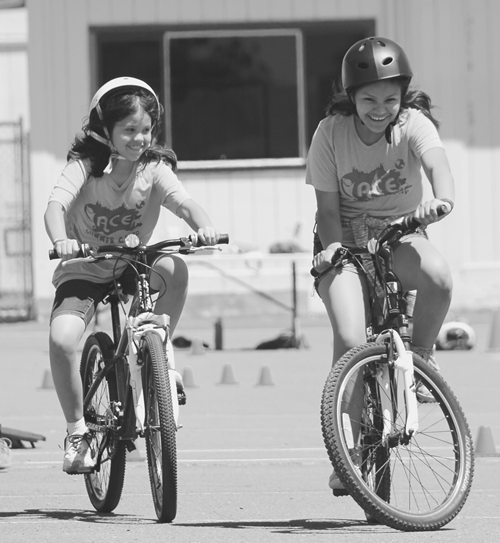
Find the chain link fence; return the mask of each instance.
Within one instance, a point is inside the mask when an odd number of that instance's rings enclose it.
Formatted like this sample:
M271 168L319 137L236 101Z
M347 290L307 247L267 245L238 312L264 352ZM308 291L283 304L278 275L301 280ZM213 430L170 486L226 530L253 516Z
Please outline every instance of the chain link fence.
M27 163L27 144L21 120L17 122L0 122L0 287L0 322L28 320L35 318L31 248L30 197L29 177Z

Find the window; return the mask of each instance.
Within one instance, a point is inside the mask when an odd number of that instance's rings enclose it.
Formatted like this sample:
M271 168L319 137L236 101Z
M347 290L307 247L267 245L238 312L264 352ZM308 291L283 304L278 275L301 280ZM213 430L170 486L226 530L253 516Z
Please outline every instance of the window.
M300 33L287 31L261 32L167 33L165 45L167 61L166 70L167 92L172 144L179 156L186 160L274 159L300 156L299 140L303 133L303 116L299 107L303 102L302 95L303 81L302 62L298 62L301 49Z
M370 20L294 24L293 28L275 25L271 28L199 29L181 30L155 27L144 32L121 29L117 31L96 30L96 88L111 78L126 75L140 78L148 82L159 95L165 107L164 139L177 153L181 167L223 167L271 165L302 165L313 133L324 114L331 95L332 82L339 75L342 58L349 46L357 40L374 33L374 23Z

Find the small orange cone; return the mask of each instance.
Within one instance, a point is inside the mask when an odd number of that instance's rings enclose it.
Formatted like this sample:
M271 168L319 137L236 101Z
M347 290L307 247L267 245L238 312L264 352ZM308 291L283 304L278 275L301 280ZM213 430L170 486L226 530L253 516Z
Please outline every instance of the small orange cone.
M275 382L274 384L271 373L271 369L269 365L263 365L261 369L259 378L258 382L256 386L274 386Z
M475 456L496 456L498 455L494 441L492 430L490 426L481 425L479 428L476 440L475 449Z
M493 351L500 350L500 308L494 311L491 324L490 332L489 345L488 350Z
M205 348L202 340L198 337L194 337L192 341L191 350L191 354L194 355L202 355L206 353Z
M183 370L182 374L182 378L183 382L185 388L197 388L198 386L195 382L193 371L191 367L190 366L186 366Z
M221 385L234 385L239 383L236 381L233 368L231 364L225 364L223 367L221 381L218 383Z
M54 389L54 385L51 371L49 370L45 370L42 382L40 389Z

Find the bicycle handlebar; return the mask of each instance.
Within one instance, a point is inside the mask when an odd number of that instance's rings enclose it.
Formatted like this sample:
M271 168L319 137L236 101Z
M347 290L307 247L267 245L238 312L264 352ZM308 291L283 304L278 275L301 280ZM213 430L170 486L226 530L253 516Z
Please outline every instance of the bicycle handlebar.
M420 221L413 216L407 216L393 222L385 229L377 240L377 249L388 243L392 243L411 231L417 230L421 225ZM339 264L349 251L349 250L341 246L334 254L330 262L331 266L329 269L337 267ZM447 203L440 205L437 209L437 215L440 217L445 215L451 211L451 206ZM313 277L317 277L324 272L319 272L313 267L310 272ZM353 253L360 253L369 252L368 250L355 249Z
M188 253L193 247L197 248L210 247L201 244L197 234L194 233L185 237L165 240L149 246L139 244L133 247L122 245L104 245L92 247L88 244L82 244L80 249L75 258L84 258L112 253L121 254L128 254L132 255L140 253L147 254L157 252L170 247L179 247L179 253ZM216 244L229 244L229 234L221 234ZM55 249L49 250L49 260L59 259L60 256Z
M417 230L421 225L420 221L413 216L407 216L391 223L387 229L381 235L377 240L377 245L379 247L390 240L392 242L409 232ZM447 203L439 206L436 211L439 218L440 217L445 215L451 210L451 206ZM396 237L391 240L394 235Z

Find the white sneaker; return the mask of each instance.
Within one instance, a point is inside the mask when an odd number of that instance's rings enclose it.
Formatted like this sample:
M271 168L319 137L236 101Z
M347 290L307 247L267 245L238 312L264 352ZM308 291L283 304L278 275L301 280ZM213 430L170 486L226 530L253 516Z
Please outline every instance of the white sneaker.
M417 400L421 403L436 403L436 400L433 395L425 385L417 378L416 383L416 392Z
M183 381L181 374L177 371L175 370L171 370L174 371L174 372L176 384L178 400L178 404L181 405L185 405L186 403L186 396L185 389Z
M63 471L69 474L75 474L90 473L94 468L96 464L96 454L92 446L92 439L90 431L82 435L76 434L68 435L65 439L65 451L63 467Z
M12 456L11 451L12 443L9 438L0 438L0 470L9 468L12 464Z

